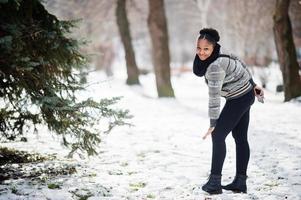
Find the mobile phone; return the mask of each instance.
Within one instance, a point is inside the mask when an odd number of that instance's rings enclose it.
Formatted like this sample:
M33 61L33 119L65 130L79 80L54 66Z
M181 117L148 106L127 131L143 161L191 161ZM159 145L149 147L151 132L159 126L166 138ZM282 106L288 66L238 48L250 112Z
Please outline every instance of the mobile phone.
M264 96L263 95L259 95L261 94L261 90L260 90L256 88L255 87L255 91L257 99L259 102L264 103Z
M262 91L256 88L255 89L255 93L258 95L260 95L261 92Z

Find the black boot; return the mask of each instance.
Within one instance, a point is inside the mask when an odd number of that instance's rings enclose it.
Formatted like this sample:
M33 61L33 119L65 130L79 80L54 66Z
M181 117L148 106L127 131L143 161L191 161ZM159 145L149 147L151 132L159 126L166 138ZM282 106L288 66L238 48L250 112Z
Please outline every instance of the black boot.
M232 183L225 186L222 186L222 188L226 190L230 190L236 193L247 193L247 187L246 182L247 176L245 175L236 175Z
M221 180L221 175L215 175L211 174L207 183L203 186L202 185L202 190L203 190L209 193L210 194L220 194L222 193Z

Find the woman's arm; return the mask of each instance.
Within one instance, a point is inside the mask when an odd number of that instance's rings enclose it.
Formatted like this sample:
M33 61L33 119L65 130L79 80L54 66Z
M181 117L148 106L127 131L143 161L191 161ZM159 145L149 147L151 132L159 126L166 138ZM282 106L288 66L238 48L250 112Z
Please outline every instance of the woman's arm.
M220 66L216 65L211 65L213 66L209 66L207 70L206 77L208 81L209 99L208 112L210 119L210 127L215 127L218 117L219 119L220 109L221 95L220 95L223 83L223 81L225 77L225 72Z

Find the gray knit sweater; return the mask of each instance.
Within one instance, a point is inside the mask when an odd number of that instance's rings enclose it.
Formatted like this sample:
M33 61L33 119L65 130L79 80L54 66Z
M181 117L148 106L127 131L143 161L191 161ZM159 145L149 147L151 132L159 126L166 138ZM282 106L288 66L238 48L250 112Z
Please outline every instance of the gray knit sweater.
M209 107L210 127L215 127L218 118L220 114L220 96L224 97L228 100L236 98L242 96L251 90L255 84L252 79L251 73L243 62L233 55L231 55L231 58L225 57L219 57L212 63L208 67L205 76L206 81L208 85L209 91Z

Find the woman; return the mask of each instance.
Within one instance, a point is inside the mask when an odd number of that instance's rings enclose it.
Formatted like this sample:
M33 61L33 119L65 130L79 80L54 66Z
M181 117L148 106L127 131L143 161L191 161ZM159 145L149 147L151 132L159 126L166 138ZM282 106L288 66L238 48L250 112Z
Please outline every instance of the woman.
M215 29L205 28L200 31L200 35L197 42L197 54L194 61L193 72L198 76L204 76L209 89L209 108L210 126L204 138L212 133L212 153L211 174L207 183L201 188L205 191L211 194L218 194L222 193L222 189L231 190L235 192L240 192L247 193L246 181L247 177L247 168L250 154L247 136L249 121L250 106L254 103L255 95L259 98L263 98L263 90L254 83L250 73L243 63L238 58L220 54L220 46L218 42L220 38L218 33ZM236 146L236 175L232 183L225 186L221 186L221 181L222 169L226 153L226 146L225 142L226 136L232 131ZM226 103L220 113L220 96L226 97Z

